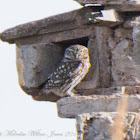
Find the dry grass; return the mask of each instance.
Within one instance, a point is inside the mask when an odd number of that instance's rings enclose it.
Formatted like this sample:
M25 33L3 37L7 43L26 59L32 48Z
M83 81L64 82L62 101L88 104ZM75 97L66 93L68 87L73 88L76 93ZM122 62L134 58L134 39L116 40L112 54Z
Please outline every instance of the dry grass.
M118 113L115 121L114 126L112 137L112 140L124 140L123 136L124 132L124 126L123 121L124 123L123 119L124 121L124 116L127 111L128 101L128 97L127 96L123 96L125 97L121 97L123 98L121 99L119 104L117 108L117 113ZM124 95L125 93L125 87L123 91L122 91Z

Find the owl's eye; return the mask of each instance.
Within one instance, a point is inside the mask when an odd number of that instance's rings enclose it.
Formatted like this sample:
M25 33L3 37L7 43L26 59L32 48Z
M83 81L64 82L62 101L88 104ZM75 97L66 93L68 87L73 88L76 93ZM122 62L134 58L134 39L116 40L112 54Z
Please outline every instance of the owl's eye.
M80 50L80 53L83 53L83 50Z

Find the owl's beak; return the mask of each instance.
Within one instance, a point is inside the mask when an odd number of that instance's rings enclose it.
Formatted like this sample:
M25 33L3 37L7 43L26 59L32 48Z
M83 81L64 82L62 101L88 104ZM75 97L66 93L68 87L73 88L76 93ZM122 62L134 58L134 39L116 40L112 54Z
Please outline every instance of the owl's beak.
M79 55L77 53L76 55L76 59L78 59Z

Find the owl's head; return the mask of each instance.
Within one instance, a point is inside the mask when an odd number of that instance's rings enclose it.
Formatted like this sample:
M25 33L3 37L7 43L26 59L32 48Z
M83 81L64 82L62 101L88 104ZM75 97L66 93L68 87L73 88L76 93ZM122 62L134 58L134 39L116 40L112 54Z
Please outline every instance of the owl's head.
M81 60L81 61L85 60L89 61L89 57L88 48L82 45L77 45L79 44L75 45L72 45L65 50L64 59L67 60Z

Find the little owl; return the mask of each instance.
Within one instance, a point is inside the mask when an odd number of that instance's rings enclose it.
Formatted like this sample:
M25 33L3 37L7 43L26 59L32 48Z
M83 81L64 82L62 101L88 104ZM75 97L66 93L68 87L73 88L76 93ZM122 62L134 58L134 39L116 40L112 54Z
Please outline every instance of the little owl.
M80 82L85 76L87 74L90 67L89 55L88 50L89 49L84 46L80 45L72 45L66 49L65 52L62 62L60 63L54 72L50 75L45 83L44 88L43 86L42 92L46 94L52 93L57 95L58 96L62 97L67 96L72 96L74 95L71 91L76 85L80 83Z

